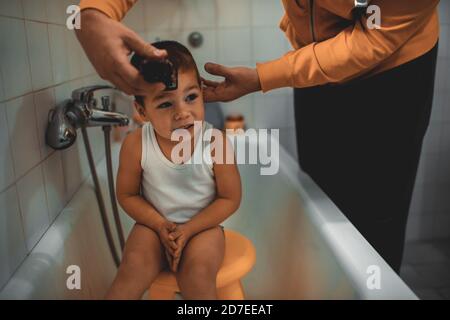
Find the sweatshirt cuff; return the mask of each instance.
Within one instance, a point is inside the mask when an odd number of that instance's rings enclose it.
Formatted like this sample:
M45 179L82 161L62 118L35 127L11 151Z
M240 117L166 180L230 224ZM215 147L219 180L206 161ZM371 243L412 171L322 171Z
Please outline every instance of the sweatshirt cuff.
M79 5L81 11L87 9L95 9L100 11L106 15L110 18L117 21L120 21L123 17L120 12L116 11L115 9L111 7L107 1L89 0L81 0Z
M256 67L260 82L262 91L265 92L275 89L285 87L293 87L292 76L292 69L289 64L287 60L287 56L286 55L278 59L272 61L261 63L257 63Z

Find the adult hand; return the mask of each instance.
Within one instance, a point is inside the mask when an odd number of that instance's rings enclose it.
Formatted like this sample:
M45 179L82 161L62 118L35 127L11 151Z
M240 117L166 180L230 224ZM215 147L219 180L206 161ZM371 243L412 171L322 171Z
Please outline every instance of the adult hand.
M178 224L175 230L170 233L169 237L170 239L175 241L177 248L174 253L172 262L170 266L172 271L175 272L177 271L180 259L181 259L182 252L186 244L192 236L192 233L187 224Z
M89 59L102 79L110 81L119 89L130 95L145 95L144 87L146 82L136 69L130 63L128 57L133 51L149 59L161 60L167 57L167 52L164 50L159 50L144 41L133 31L129 29L121 23L109 18L108 16L97 10L93 9L86 9L81 12L81 29L76 29L76 33L77 37Z
M222 65L211 63L207 63L205 66L205 70L212 75L220 76L225 78L224 82L219 82L202 79L204 87L203 88L203 94L205 102L216 102L214 101L226 102L234 100L240 97L253 92L260 91L261 87L258 75L256 69L244 67L234 67L230 68Z

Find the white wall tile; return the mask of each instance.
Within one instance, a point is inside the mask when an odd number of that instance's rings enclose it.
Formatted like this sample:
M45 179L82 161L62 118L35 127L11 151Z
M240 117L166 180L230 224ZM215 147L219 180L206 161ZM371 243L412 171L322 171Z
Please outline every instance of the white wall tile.
M49 210L50 222L52 222L62 210L66 202L66 197L64 180L64 176L61 157L61 152L56 152L43 162L43 169L46 193Z
M70 73L68 51L67 47L66 32L67 28L63 26L55 25L48 25L49 36L50 44L50 50L52 66L54 83L57 84L66 81L70 79Z
M136 32L141 32L145 30L144 15L144 5L145 1L138 1L138 2L134 4L134 5L130 11L128 11L126 15L122 21L125 25Z
M2 48L0 51L0 59L2 74L4 80L4 84L3 82L5 99L19 96L31 91L31 79L29 62L27 52L27 45L24 21L10 18L0 17L0 43L2 43Z
M216 16L217 12L216 7L214 1L194 0L182 0L180 3L180 8L182 15L181 21L183 29L188 28L211 28L215 26L217 17Z
M21 262L25 258L27 251L25 244L24 236L20 214L16 189L15 185L1 193L0 194L0 259L0 288L4 285Z
M1 63L0 65L0 102L4 100L5 99L4 92L3 79L1 67Z
M180 34L180 42L188 48L192 54L194 58L197 63L210 61L211 62L216 60L216 34L215 30L209 29L191 29L185 31ZM203 43L200 47L196 48L189 45L188 40L189 35L193 32L198 32L202 34L203 38Z
M27 21L26 25L28 44L28 49L31 68L31 74L33 89L38 90L52 85L53 81L52 68L51 64L49 44L47 24Z
M248 0L216 0L216 3L218 15L217 20L217 24L219 28L224 27L238 27L249 26L251 23L251 2Z
M250 61L252 60L251 39L251 32L250 28L229 28L225 29L218 29L218 62L223 63L224 61L231 62Z
M20 206L27 248L30 251L38 241L47 229L49 225L49 214L46 199L44 183L41 165L38 165L30 171L21 179L17 181L17 188Z
M262 62L276 59L280 57L286 53L285 43L284 36L277 28L273 27L255 27L253 30L253 44L254 60L257 62Z
M22 0L25 19L34 20L42 22L47 22L47 14L46 1L41 0L35 1L37 0Z
M67 51L68 57L67 55L69 70L69 78L72 79L78 78L83 75L83 71L81 63L82 63L82 50L81 46L76 37L75 33L70 30L66 29L64 30L67 46Z
M55 150L46 145L45 136L46 130L48 123L48 114L50 110L56 105L55 100L54 91L53 87L45 90L34 93L35 112L37 121L38 134L38 138L41 152L41 160L43 160L49 156Z
M40 150L37 135L37 128L34 107L33 95L31 94L13 100L6 103L6 112L9 130L10 139L16 177L17 178L21 177L27 171L40 162Z
M0 0L0 15L22 18L23 18L23 13L21 1L13 0Z
M40 0L46 2L47 13L48 21L51 23L61 24L65 24L68 16L66 13L66 10L69 3L65 0ZM71 2L74 4L77 2L73 1Z
M14 171L13 167L9 136L7 123L6 116L5 105L2 103L0 103L0 192L4 190L8 186L13 183L14 179Z
M272 95L256 94L254 102L254 110L255 124L257 128L282 128L291 126L292 116L291 116L293 107L290 103L289 97L285 95Z
M281 19L284 13L284 9L281 1L277 0L252 0L252 24L255 26L278 26Z
M145 28L146 32L152 32L162 30L181 30L184 25L182 21L183 17L180 8L180 1L168 0L155 0L151 1L145 1L144 6Z

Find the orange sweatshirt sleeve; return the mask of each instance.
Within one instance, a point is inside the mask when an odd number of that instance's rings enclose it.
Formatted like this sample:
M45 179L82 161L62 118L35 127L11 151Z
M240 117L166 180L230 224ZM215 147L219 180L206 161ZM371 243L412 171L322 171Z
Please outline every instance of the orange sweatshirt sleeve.
M272 61L257 64L257 70L263 92L282 87L295 87L299 88L341 82L361 75L369 71L388 58L425 27L436 14L436 10L439 0L420 1L402 0L389 1L379 0L374 0L370 2L381 7L381 29L368 29L367 24L368 17L364 17L354 25L343 30L334 37L322 42L312 43L297 50L289 52L280 58ZM423 35L430 38L434 35Z
M126 14L138 0L81 0L79 5L81 10L91 8L96 9L104 13L111 18L117 21L121 21Z

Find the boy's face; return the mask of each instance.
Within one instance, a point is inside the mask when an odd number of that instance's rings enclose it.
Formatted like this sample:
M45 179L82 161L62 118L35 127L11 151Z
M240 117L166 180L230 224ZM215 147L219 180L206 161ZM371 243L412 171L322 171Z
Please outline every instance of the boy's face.
M145 108L134 102L140 114L145 120L151 122L157 134L162 137L170 140L173 132L177 129L187 129L193 138L194 121L204 121L204 106L201 87L200 88L195 70L179 70L178 75L178 89L171 91L164 91L165 87L162 83L146 84L148 87L147 94L144 98Z

